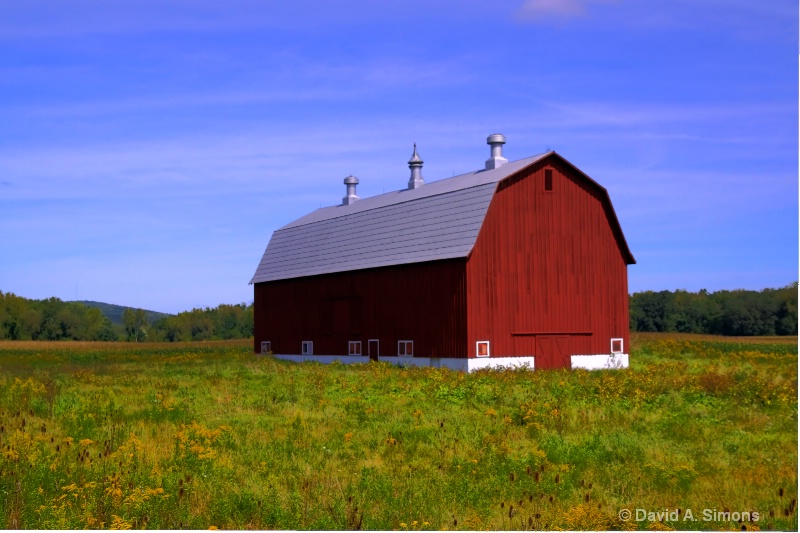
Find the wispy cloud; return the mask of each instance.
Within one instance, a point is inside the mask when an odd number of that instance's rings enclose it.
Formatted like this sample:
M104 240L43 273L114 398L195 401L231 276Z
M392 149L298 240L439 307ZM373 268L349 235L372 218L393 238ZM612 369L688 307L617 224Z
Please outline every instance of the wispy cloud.
M535 21L556 18L568 19L582 16L586 14L589 4L607 3L615 3L615 0L525 0L519 9L517 14L521 19Z
M674 104L653 102L641 104L617 102L587 101L579 102L545 101L544 105L557 111L561 120L567 120L571 122L596 125L618 126L648 124L668 122L696 122L713 119L752 117L767 113L791 113L791 105L778 103L758 104L749 103L740 105L726 104Z
M486 134L506 133L505 155L514 160L554 148L608 189L639 263L631 275L682 275L697 267L707 249L706 278L730 263L762 287L761 270L737 255L739 250L763 258L782 253L775 267L796 273L797 151L797 80L791 50L796 50L796 4L747 0L523 0L491 6L480 0L382 0L299 0L288 2L193 0L0 0L0 117L0 289L37 297L62 296L63 287L96 287L87 297L170 311L245 299L248 281L273 230L318 207L339 203L348 173L359 177L362 198L405 187L413 141L418 143L427 182L482 168L487 155ZM664 261L657 253L670 257L694 253L691 260Z
M516 13L516 19L531 23L559 21L563 22L590 20L593 24L617 31L621 29L628 31L683 31L687 30L707 32L709 27L729 32L746 41L781 38L797 44L796 22L798 14L797 2L756 2L749 0L524 0ZM610 12L610 7L614 8L613 17Z
M93 0L25 0L24 2L4 1L0 21L0 38L59 38L80 36L117 34L124 35L185 32L198 33L243 32L263 30L280 31L303 31L335 27L341 29L390 19L411 25L427 17L451 22L464 16L485 17L485 3L474 0L452 0L432 3L428 0L385 0L381 2L366 2L351 0L294 0L290 2L266 2L259 0L229 0L225 2L214 0L116 0L112 2Z
M0 102L0 110L8 116L59 117L127 116L163 110L175 112L192 108L207 108L218 114L220 108L293 104L322 104L335 105L357 102L378 102L388 94L411 89L417 90L465 86L477 77L471 67L480 59L471 54L444 59L416 57L404 58L381 55L354 65L348 62L323 62L307 56L295 55L279 65L240 66L242 72L246 72L247 81L233 86L211 83L196 87L188 80L170 88L150 87L148 91L140 92L121 85L115 94L96 95L75 91L71 96L51 101L28 100ZM48 74L45 68L23 68L15 66L0 67L0 81L30 86L56 81L63 86L80 86L89 75L84 67L57 68ZM192 75L213 81L230 66L204 63L195 65ZM165 76L170 68L162 67Z

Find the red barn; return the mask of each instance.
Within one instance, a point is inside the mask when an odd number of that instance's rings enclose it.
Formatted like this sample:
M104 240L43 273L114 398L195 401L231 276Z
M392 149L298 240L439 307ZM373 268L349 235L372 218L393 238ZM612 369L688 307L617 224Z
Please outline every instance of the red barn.
M346 177L347 193L341 205L318 209L274 232L254 276L255 350L287 359L354 362L375 359L469 370L482 367L527 365L538 369L627 367L629 339L627 265L635 264L606 190L554 151L508 163L501 153L505 138L497 133L488 138L492 155L481 170L425 184L416 147L409 163L411 174L407 188L369 198L356 197L357 177Z

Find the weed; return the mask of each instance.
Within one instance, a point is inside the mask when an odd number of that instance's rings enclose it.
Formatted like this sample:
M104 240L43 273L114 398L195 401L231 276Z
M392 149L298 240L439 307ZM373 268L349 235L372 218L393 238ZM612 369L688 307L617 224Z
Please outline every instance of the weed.
M1 343L0 361L0 525L10 528L199 529L542 529L737 529L754 524L658 521L639 523L619 520L621 508L663 509L666 502L683 509L759 510L767 528L797 529L797 344L724 342L716 338L648 335L633 338L630 370L589 372L479 372L468 375L443 369L394 367L388 364L344 365L295 364L252 355L250 343L191 343L183 344Z

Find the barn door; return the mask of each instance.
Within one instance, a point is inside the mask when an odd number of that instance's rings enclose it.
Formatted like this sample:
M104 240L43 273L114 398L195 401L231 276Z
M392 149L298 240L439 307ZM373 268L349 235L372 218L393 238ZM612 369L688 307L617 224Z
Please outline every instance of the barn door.
M549 336L538 336L536 339L536 350L535 369L541 369L545 370L554 368L552 355L553 351L553 338Z
M379 360L379 340L375 339L368 340L367 354L370 360L377 361Z
M535 368L540 369L548 369L571 368L571 361L568 336L536 336L536 359Z
M557 365L556 368L564 368L571 369L571 348L570 337L566 336L558 336L554 337L556 360Z

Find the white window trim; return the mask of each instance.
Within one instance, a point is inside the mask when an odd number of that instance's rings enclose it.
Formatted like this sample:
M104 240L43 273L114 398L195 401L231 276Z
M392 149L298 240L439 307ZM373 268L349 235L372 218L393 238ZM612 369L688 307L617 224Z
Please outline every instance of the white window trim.
M304 355L313 355L313 341L302 341L301 348L301 354ZM307 350L305 349L308 348Z
M362 344L363 343L359 340L360 341L348 341L348 355L356 355L360 356L363 355ZM353 348L356 344L358 347L358 353L353 353Z
M399 357L413 357L414 355L414 341L412 340L398 340L397 353ZM411 354L406 353L401 355L400 351L400 347L401 343L411 343Z
M624 353L624 340L621 338L612 338L611 341L611 353L614 354L620 354ZM619 351L615 351L614 349L614 345L615 341L619 341L619 345L620 347Z
M476 344L476 357L490 357L490 342L488 341L477 341ZM486 355L480 355L480 345L485 343L486 347Z
M264 354L268 353L272 351L271 346L271 341L261 341L261 349L259 353Z

